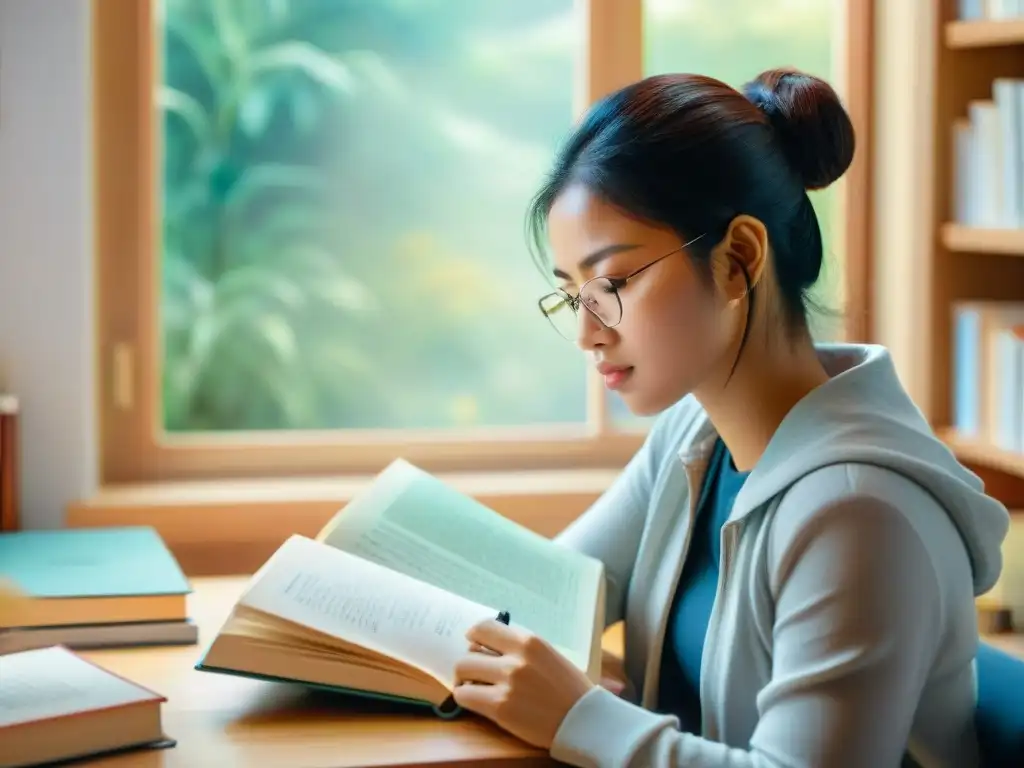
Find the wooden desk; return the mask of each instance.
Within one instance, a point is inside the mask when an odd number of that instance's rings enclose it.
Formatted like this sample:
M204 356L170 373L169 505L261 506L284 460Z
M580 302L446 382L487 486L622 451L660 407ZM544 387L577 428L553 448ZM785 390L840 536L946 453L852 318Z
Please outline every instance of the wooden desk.
M246 768L253 765L262 768L347 768L351 766L435 766L439 764L501 768L555 765L545 752L531 748L475 715L451 722L442 721L431 714L367 702L339 704L336 697L308 692L301 688L194 671L193 664L223 622L246 582L246 577L194 578L195 593L190 597L190 612L200 626L199 646L146 649L119 649L83 653L103 666L167 696L163 717L168 735L179 740L176 748L155 752L130 754L89 764L106 768ZM1024 657L1024 639L1020 634L988 637L993 644ZM605 648L621 654L621 626L615 625L605 635Z
M190 598L190 612L200 627L199 646L103 650L82 653L102 666L165 695L164 720L166 733L179 742L174 749L123 755L89 764L106 768L277 768L347 768L351 766L422 766L446 764L500 768L555 765L545 752L532 748L475 715L446 722L427 712L374 703L339 703L338 697L313 693L298 686L280 685L196 671L193 665L221 625L247 581L244 577L194 578L195 593Z

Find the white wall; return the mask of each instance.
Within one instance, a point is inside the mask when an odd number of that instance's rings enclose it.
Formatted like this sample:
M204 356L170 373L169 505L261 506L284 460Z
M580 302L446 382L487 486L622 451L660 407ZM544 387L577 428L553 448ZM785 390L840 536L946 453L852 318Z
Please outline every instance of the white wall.
M97 458L93 364L93 306L89 0L0 0L0 386L19 394L22 404L22 490L23 528L47 528L62 524L65 504L95 490Z

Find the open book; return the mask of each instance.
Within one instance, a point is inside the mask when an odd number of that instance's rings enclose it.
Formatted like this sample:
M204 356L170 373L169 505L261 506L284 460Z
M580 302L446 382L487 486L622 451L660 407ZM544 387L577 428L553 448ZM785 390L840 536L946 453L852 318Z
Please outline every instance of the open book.
M560 545L513 522L401 459L387 468L324 527L315 540L296 535L289 538L258 571L196 666L199 670L300 682L307 685L428 704L442 717L458 713L451 703L455 662L468 651L467 631L472 625L508 610L512 622L542 637L595 681L599 681L604 620L604 570L601 562Z

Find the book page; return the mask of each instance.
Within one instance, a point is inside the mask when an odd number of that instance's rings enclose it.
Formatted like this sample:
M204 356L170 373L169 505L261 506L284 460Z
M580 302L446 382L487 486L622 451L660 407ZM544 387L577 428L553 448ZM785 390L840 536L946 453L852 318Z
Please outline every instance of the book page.
M254 577L250 587L240 600L241 604L403 661L427 673L449 688L454 684L454 665L468 650L467 631L474 624L497 615L497 609L478 604L302 536L291 536Z
M545 638L581 668L586 669L594 641L594 619L603 572L601 563L560 545L517 524L401 460L392 464L366 493L352 501L320 535L326 543L467 598L511 613L512 621Z
M59 645L0 656L0 728L114 706L160 699L158 695L106 671Z

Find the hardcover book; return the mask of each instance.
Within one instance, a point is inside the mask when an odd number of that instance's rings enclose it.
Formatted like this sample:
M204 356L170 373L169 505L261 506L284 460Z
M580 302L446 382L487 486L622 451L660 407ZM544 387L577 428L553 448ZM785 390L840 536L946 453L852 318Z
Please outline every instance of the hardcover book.
M364 492L352 500L313 538L292 535L257 572L196 666L198 670L301 683L354 694L424 704L443 717L459 713L451 704L455 662L469 650L465 634L472 625L507 611L513 624L539 635L596 682L600 679L605 590L603 564L521 526L401 459L387 467Z

